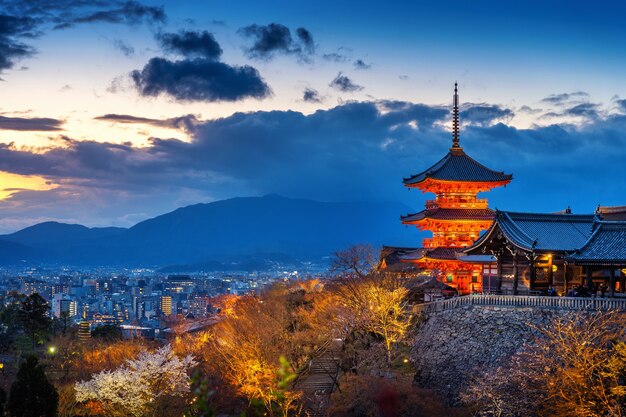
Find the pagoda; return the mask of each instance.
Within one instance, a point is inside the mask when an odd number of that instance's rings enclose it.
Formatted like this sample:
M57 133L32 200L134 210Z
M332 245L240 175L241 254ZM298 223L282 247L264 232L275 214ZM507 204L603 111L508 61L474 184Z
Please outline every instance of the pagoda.
M466 154L459 144L459 101L457 84L455 83L453 102L453 123L452 146L446 156L434 165L426 170L403 180L404 185L409 188L418 188L424 193L435 193L436 199L427 201L425 209L419 212L400 217L404 225L415 225L418 229L431 231L434 237L423 239L423 247L405 254L402 258L402 262L410 262L422 269L431 271L439 280L457 289L460 294L482 290L482 278L483 264L462 261L462 248L471 245L478 238L480 233L491 226L495 213L489 208L487 199L477 198L477 193L486 192L496 187L505 186L511 181L512 175L494 171L484 166Z

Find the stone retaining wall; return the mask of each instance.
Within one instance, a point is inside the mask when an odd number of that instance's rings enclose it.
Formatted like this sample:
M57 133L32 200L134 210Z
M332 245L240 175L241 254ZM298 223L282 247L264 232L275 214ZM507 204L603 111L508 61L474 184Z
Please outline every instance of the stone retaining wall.
M530 341L537 332L532 326L543 327L550 325L552 319L558 315L567 314L566 310L514 307L478 306L470 305L428 314L420 324L412 350L412 358L418 371L415 379L418 385L435 389L452 404L458 403L458 394L463 391L473 376L482 368L495 365L500 360L513 354L526 342Z

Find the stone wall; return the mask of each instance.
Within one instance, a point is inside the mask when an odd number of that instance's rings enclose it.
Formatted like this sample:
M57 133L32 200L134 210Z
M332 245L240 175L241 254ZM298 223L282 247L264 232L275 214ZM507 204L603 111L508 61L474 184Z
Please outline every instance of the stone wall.
M419 326L412 350L412 358L417 368L416 383L422 386L435 389L452 404L458 403L458 394L463 391L473 376L482 368L495 365L501 360L515 353L524 343L531 340L536 332L532 325L541 328L550 325L551 320L556 316L567 312L553 309L483 306L469 305L430 314Z

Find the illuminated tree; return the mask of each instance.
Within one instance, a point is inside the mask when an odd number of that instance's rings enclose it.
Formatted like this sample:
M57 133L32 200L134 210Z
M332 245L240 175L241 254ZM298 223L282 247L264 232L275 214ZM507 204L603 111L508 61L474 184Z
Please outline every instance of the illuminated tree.
M128 416L139 417L146 416L153 412L159 404L159 399L166 397L185 396L189 391L189 370L197 364L191 354L181 359L173 353L171 347L167 345L151 353L146 351L141 352L137 359L129 360L122 366L112 371L106 370L92 376L91 380L75 383L76 401L97 406L106 416Z
M624 416L626 412L626 340L623 330L623 318L617 313L583 313L577 312L555 318L550 325L537 329L540 335L534 343L525 346L506 363L479 376L463 396L463 400L472 405L480 412L495 416L523 416L588 417Z
M235 314L214 327L214 336L210 341L212 350L219 355L215 360L219 362L221 373L226 382L235 388L238 394L248 399L251 408L260 407L270 416L284 415L296 409L296 401L299 395L288 390L286 386L281 386L281 381L285 378L280 374L286 362L279 359L285 350L290 350L289 314L287 310L287 292L283 289L273 289L262 299L250 297L237 303Z

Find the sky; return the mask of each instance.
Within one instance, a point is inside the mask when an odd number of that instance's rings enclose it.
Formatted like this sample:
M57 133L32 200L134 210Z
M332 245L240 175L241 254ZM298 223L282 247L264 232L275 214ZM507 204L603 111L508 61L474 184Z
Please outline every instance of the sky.
M0 233L11 232L42 221L52 220L96 226L127 226L186 205L233 197L272 194L325 201L397 201L419 210L430 196L404 189L401 179L422 171L440 160L451 146L450 111L454 81L458 82L461 105L461 145L469 155L493 169L514 174L510 185L486 194L493 208L515 211L552 212L570 206L575 213L590 213L599 205L626 205L626 53L625 5L620 2L532 1L362 2L219 1L0 0Z

